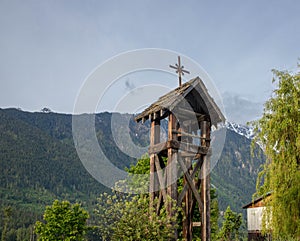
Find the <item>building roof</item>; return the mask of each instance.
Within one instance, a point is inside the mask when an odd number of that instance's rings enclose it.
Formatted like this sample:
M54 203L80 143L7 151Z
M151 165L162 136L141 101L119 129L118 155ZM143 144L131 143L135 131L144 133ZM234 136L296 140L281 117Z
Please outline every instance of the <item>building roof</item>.
M243 209L252 208L250 207L255 207L257 203L258 203L265 199L265 198L270 196L271 194L271 192L269 192L264 196L258 197L258 198L242 207Z
M158 112L163 111L172 111L181 104L183 99L187 101L192 108L194 112L209 115L212 125L215 125L222 122L225 122L225 118L221 111L217 105L214 100L209 94L207 89L202 81L199 77L197 77L183 84L179 87L160 97L157 101L152 104L147 108L140 114L136 116L135 120L138 122L142 120L146 120L149 119L149 116Z

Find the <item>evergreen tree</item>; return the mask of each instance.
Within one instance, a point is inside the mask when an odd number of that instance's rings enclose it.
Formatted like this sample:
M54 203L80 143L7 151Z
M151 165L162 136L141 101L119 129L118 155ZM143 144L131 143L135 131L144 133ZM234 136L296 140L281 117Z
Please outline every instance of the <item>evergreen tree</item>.
M291 237L300 239L300 72L296 73L292 73L287 71L281 71L273 70L274 76L273 82L279 83L274 91L272 96L265 104L265 108L262 118L254 123L258 135L256 140L262 143L267 159L263 169L258 178L257 186L259 195L265 195L269 192L272 192L271 198L266 200L267 208L264 217L264 231L272 231L274 238L281 238L285 239Z
M89 216L87 212L82 208L77 203L72 205L67 201L61 201L55 200L51 206L47 206L44 215L44 222L36 221L35 231L38 235L38 240L45 241L57 241L62 240L66 241L79 240L84 240L83 237L87 229L87 225L86 222Z
M1 241L6 241L6 239L8 228L9 223L11 218L12 209L9 205L8 207L5 207L3 211L3 215L4 225L2 230Z
M242 223L242 215L234 212L230 209L230 206L228 206L224 214L224 220L222 226L218 235L218 239L222 241L228 241L239 240L239 229Z
M219 208L217 196L216 191L217 190L213 188L210 190L211 202L211 216L210 220L211 230L211 236L212 240L216 240L216 239L218 232L219 228L218 224L219 216Z

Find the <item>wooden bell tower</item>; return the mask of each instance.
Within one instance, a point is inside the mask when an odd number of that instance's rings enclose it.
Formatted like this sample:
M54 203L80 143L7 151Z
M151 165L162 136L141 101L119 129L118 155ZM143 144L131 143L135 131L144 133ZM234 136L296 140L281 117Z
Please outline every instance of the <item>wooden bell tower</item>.
M210 240L210 161L209 157L211 152L210 143L211 126L225 121L225 118L216 104L209 94L201 79L196 77L163 96L135 118L136 122L150 120L151 124L149 153L150 159L150 205L154 205L154 199L158 198L158 203L155 210L159 214L162 205L167 205L168 215L174 215L171 202L166 202L168 196L177 201L177 205L182 205L185 217L183 224L183 236L185 240L192 240L193 234L193 230L200 228L202 241L206 241ZM168 125L168 133L166 141L161 139L161 124L166 118ZM180 192L178 190L178 181L183 175L183 186ZM195 210L199 210L200 216L199 220L195 220L194 216ZM167 157L167 163L163 162ZM178 236L176 231L175 240Z

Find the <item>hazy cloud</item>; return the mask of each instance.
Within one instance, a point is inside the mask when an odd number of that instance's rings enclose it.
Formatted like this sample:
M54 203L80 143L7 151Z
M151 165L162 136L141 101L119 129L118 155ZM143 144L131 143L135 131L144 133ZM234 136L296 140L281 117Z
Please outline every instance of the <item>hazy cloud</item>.
M299 55L300 32L294 30L299 28L300 14L300 1L294 0L287 2L275 0L276 5L265 1L225 1L216 3L212 1L179 1L172 5L165 1L100 1L62 0L58 1L8 0L0 2L0 107L20 106L25 110L39 110L44 106L50 106L55 111L72 113L75 99L84 81L95 68L116 54L134 49L155 47L170 49L191 57L205 69L215 82L219 92L233 92L243 96L251 95L258 101L264 101L272 90L270 69L289 69L295 66ZM111 98L115 99L124 91L130 90L139 83L132 80L123 83ZM175 64L175 59L163 65ZM189 66L183 63L188 71ZM196 76L185 76L189 79ZM227 113L233 112L231 107ZM247 112L252 112L251 107Z
M125 86L126 90L130 91L136 88L135 84L133 82L132 83L128 77L125 82Z
M228 121L231 121L242 124L246 124L249 121L255 120L261 116L263 108L263 103L256 102L246 98L234 93L225 92L223 95L223 101Z

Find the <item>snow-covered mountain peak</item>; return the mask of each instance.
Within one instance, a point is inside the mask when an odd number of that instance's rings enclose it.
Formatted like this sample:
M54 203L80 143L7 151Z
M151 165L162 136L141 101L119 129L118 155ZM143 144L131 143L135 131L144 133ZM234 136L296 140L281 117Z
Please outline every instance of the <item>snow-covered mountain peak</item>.
M244 136L249 139L253 139L254 137L254 129L251 127L244 125L239 124L232 122L226 122L225 124L226 128L235 132L240 135Z

